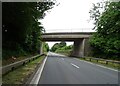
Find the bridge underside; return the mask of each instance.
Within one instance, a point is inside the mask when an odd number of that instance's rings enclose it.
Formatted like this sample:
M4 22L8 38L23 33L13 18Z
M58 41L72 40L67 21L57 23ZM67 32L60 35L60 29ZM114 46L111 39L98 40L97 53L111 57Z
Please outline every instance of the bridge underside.
M70 56L80 57L89 56L91 55L91 48L88 42L90 40L87 38L73 39L69 39L71 38L67 39L60 38L58 39L45 39L41 41L45 41L51 42L55 41L53 42L58 41L69 41L74 42L73 49ZM42 48L41 47L41 49L42 49ZM42 51L41 50L41 52L42 52Z
M91 33L46 33L42 35L42 41L46 41L50 42L57 41L73 41L74 43L73 47L73 51L71 52L71 56L80 57L88 56L91 55L91 48L88 42L89 42L89 38L91 35Z

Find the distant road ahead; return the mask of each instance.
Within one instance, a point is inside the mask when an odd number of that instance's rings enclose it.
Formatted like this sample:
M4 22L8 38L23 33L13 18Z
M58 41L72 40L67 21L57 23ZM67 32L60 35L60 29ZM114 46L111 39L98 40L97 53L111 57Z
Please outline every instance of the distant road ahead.
M63 58L65 57L58 54L52 53L50 52L48 55L48 57L43 70L41 77L39 81L39 84L118 84L118 73L119 72L108 69L100 67L96 65L91 64L80 60L78 60L74 58Z

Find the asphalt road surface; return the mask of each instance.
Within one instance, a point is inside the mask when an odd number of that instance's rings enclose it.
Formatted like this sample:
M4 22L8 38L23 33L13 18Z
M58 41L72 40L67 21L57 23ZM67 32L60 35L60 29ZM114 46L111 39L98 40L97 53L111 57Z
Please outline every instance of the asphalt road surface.
M105 68L97 66L98 65L88 63L74 58L70 58L62 56L61 55L49 52L48 56L46 57L48 57L45 64L43 71L38 84L118 84L118 71L116 71Z

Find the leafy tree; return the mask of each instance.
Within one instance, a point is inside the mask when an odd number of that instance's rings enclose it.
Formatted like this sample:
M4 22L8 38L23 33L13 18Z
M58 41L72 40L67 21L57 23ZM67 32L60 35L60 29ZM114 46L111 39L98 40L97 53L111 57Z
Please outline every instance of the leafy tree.
M50 51L54 52L58 49L56 48L59 48L59 43L55 43L52 47Z
M43 46L43 52L48 52L49 51L49 47L48 43L45 43L44 41Z
M108 1L104 8L104 12L102 12L102 14L97 17L96 15L93 15L94 13L92 15L92 17L95 21L96 28L96 32L91 39L90 42L92 46L94 51L94 55L98 57L102 57L115 59L120 59L120 51L119 53L120 49L120 27L119 29L120 25L120 2L109 2L108 4ZM96 7L93 8L91 12L93 11L94 12L97 14L99 12L95 11L99 9L96 9L99 8L101 7L99 6L97 8Z
M55 3L51 2L13 2L9 3L7 2L3 2L2 5L2 31L3 39L2 37L3 47L3 58L5 57L18 56L22 54L23 54L23 52L29 53L33 53L33 54L38 52L39 51L40 43L40 36L44 29L40 22L38 22L39 19L43 19L46 11L52 8Z
M65 46L57 49L55 52L58 53L64 54L70 56L73 49L73 45L68 45L70 46Z
M52 48L51 49L52 52L54 52L58 49L63 47L66 46L66 42L62 41L62 42L54 44Z

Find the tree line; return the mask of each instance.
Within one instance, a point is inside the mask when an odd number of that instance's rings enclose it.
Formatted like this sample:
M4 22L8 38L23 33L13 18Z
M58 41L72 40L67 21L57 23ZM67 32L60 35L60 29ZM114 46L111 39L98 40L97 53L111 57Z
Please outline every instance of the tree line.
M103 58L120 59L120 2L110 2L106 1L108 2L102 2L95 4L94 3L93 10L92 8L90 12L91 16L91 17L94 21L96 33L94 34L90 40L90 43L93 48L93 56ZM104 10L102 13L101 10Z
M52 8L56 4L53 2L13 2L7 3L9 2L3 2L2 5L2 50L3 54L2 55L3 59L6 58L13 56L18 56L30 54L34 54L39 53L39 51L41 40L41 33L45 31L44 27L42 26L41 22L37 21L40 19L43 19L45 16L45 12Z

